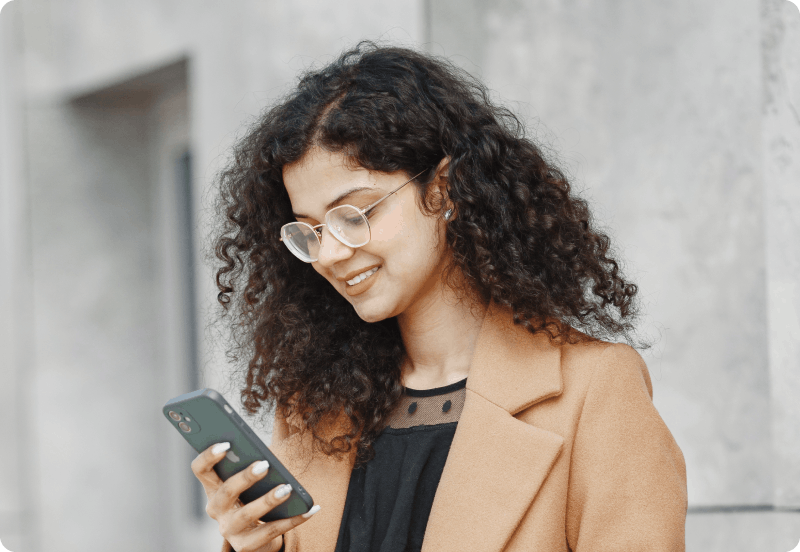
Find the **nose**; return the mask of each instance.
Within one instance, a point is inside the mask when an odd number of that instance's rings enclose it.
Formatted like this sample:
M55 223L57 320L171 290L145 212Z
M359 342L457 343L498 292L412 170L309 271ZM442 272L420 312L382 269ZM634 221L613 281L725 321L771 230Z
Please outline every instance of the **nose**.
M342 243L331 234L326 225L322 227L322 234L320 239L321 243L317 262L325 268L329 268L334 264L340 261L350 258L354 253L354 249Z

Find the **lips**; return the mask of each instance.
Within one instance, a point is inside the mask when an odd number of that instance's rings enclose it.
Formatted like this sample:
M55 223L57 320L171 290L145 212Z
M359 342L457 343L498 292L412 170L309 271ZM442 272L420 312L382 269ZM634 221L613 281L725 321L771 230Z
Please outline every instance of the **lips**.
M360 274L367 272L372 269L380 266L380 263L375 263L377 264L364 267L350 272L342 277L336 277L336 279L342 282L350 281Z
M373 286L375 282L380 276L380 267L374 267L366 272L368 273L374 270L372 274L354 285L350 285L345 282L345 292L350 296L358 295L365 292Z
M369 277L377 271L379 267L376 267L364 272L360 274L351 280L347 280L347 284L351 286L359 283Z

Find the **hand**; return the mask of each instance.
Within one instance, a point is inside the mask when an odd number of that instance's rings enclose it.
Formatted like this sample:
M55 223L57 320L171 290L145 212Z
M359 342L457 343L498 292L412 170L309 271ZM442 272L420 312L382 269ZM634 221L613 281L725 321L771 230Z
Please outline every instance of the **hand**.
M205 450L192 461L191 469L203 486L208 499L206 511L209 516L218 522L220 533L236 552L278 552L283 544L283 534L305 521L320 508L316 504L308 513L285 519L268 522L263 522L258 519L289 498L291 491L282 497L275 496L284 486L278 486L262 497L245 505L239 499L240 494L266 475L267 469L256 475L253 469L268 467L267 461L257 462L223 482L213 470L213 466L222 459L230 447L229 443L220 443Z

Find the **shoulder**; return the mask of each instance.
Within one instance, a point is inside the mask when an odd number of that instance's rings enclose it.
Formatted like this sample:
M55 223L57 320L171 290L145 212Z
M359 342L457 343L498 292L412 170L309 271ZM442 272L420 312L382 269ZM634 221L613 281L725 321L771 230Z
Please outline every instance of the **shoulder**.
M594 385L613 380L620 385L632 386L642 389L652 400L653 392L649 371L643 358L637 350L626 344L596 340L588 342L573 344L566 344L561 347L561 358L562 370L573 377Z
M573 384L571 419L559 427L570 443L567 521L567 537L572 549L634 550L643 549L658 541L658 549L682 550L687 499L685 462L681 449L651 400L653 393L648 370L640 354L627 344L606 343L582 348L565 347L562 355L565 380L571 377Z

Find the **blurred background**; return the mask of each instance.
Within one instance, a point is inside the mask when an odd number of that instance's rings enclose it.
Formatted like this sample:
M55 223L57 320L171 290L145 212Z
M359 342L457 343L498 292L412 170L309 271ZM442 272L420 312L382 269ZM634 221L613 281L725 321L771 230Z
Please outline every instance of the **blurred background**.
M788 551L800 540L800 14L788 0L402 0L382 1L14 0L0 12L0 540L12 552L216 551L222 542L188 466L195 453L164 420L160 408L171 397L204 386L218 388L233 402L239 399L214 321L213 269L205 260L215 173L225 164L231 143L270 101L291 89L299 71L321 65L363 37L420 48L449 58L486 82L497 98L527 121L531 134L555 154L612 239L629 277L638 284L645 314L640 332L656 345L643 353L653 379L654 403L684 452L688 474L687 551ZM269 428L250 417L269 444Z

